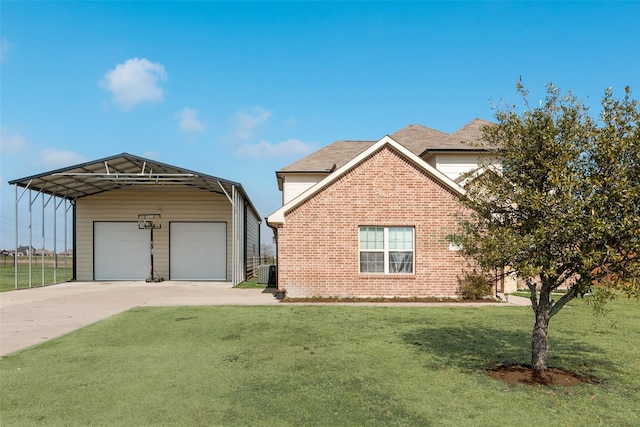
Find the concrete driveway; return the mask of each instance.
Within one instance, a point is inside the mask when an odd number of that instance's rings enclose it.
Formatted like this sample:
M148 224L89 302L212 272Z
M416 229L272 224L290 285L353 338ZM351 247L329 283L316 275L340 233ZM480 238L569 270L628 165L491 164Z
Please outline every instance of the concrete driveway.
M233 289L230 283L213 282L168 281L157 283L148 283L141 281L116 281L114 282L71 282L48 286L0 293L0 355L5 355L40 343L96 322L134 307L145 306L245 305L270 305L279 303L270 289ZM509 295L506 303L427 303L366 303L375 306L397 306L401 305L422 306L436 306L449 305L469 307L474 306L501 305L530 305L529 299Z
M230 283L214 282L167 281L159 283L148 283L139 281L115 282L71 282L42 287L0 293L0 355L5 355L40 343L96 322L134 307L143 306L236 305L263 305L278 304L272 293L262 289L233 289Z

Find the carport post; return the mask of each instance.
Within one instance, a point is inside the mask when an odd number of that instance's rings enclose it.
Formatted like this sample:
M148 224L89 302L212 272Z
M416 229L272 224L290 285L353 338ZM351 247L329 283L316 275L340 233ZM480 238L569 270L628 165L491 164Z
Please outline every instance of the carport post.
M15 289L18 289L18 258L19 236L19 202L27 191L31 185L31 181L29 181L21 195L18 198L18 184L15 185L15 240L14 263L14 285Z
M53 276L53 284L57 283L57 210L62 203L62 198L59 203L54 202L53 221L54 226L53 231L53 269L54 267Z
M67 239L68 231L67 229L68 217L67 217L69 209L73 206L73 203L69 203L68 207L67 205L68 199L65 198L65 212L64 235L64 243L65 241L64 249L65 247L64 256L65 277L65 281L67 281L68 280L67 275L67 269L68 265L67 264L68 252ZM75 269L75 250L74 252L74 271Z
M32 208L34 201L31 189L29 189L29 219L28 223L29 235L28 260L28 271L29 275L28 282L28 287L31 288L32 286L32 249L33 245L32 226Z
M240 283L236 269L238 264L237 247L237 221L238 217L237 210L238 203L236 199L239 197L236 190L235 185L231 185L231 197L227 192L221 182L217 181L222 190L231 204L232 212L232 218L231 222L232 226L232 251L231 264L232 262L231 271L231 275L232 287Z
M42 244L41 257L41 285L45 287L45 209L53 197L54 197L52 193L49 197L45 202L44 192L42 195L42 215L41 220L42 224L41 231ZM54 230L55 228L55 221L54 223Z
M43 199L43 218L44 216L44 193L42 193L42 189L37 193L35 197L32 197L32 191L33 190L29 189L30 200L29 207L29 270L29 288L33 287L32 286L32 270L33 256L32 252L33 244L33 205L37 199L40 194ZM43 275L44 277L44 270Z
M18 207L18 203L20 199L18 196L18 187L19 186L15 185L15 198L14 196L15 204L15 239L14 262L14 288L18 290L18 256L17 251L19 243L18 234L19 225L18 218L19 211Z

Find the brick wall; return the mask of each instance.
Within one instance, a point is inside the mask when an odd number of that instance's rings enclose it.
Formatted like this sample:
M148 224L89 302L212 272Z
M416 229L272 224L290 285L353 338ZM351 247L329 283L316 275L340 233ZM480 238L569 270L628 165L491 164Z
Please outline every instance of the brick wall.
M278 230L278 286L291 297L320 296L360 297L395 296L424 297L428 296L449 297L457 296L459 292L457 279L466 263L457 252L450 250L445 236L455 230L456 222L454 215L462 208L451 191L387 145L342 177L285 215L285 224ZM415 226L414 274L408 275L359 274L359 226Z

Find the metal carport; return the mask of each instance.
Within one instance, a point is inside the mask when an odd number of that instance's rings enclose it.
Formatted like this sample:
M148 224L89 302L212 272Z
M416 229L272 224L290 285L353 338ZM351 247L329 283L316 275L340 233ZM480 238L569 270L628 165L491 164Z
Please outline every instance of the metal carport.
M153 187L183 187L221 194L227 198L232 208L231 268L232 272L230 278L233 285L240 283L246 279L248 270L246 252L246 228L248 212L259 221L260 216L248 197L241 184L213 176L174 166L126 153L116 155L11 181L8 183L15 186L15 244L16 248L15 265L15 286L18 287L18 257L19 233L20 201L28 195L29 244L31 248L33 237L33 206L40 196L42 204L42 247L45 248L44 225L45 208L49 203L54 202L53 216L54 232L55 236L55 218L57 210L64 205L65 220L70 211L74 218L76 201L81 198L122 188L146 186ZM76 247L75 219L74 219L72 236L74 256ZM30 250L29 255L29 288L31 285L32 255ZM75 263L72 280L76 278L76 268ZM66 229L65 231L65 253L66 249ZM43 264L43 285L44 283L44 262ZM54 238L54 252L56 242Z

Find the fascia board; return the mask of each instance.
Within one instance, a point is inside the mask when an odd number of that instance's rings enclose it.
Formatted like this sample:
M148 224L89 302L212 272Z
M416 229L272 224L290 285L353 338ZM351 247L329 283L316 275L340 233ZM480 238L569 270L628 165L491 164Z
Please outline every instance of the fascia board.
M479 168L460 182L459 181L458 185L463 188L470 182L476 179L483 174L487 172L493 172L499 175L502 175L502 165L495 163L497 164L490 164Z
M343 175L359 164L366 158L386 145L390 146L396 150L419 167L426 171L443 184L454 192L460 195L465 195L465 190L441 172L430 165L389 136L387 135L334 172L287 203L267 217L267 222L272 225L280 225L284 224L284 217L286 213L314 195L335 181Z

